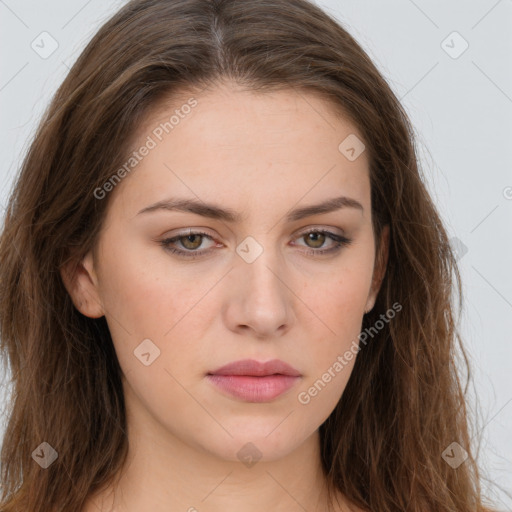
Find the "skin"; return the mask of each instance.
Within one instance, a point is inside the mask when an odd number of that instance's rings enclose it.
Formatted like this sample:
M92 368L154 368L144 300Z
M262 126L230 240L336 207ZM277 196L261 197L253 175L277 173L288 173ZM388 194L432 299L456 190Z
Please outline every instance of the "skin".
M108 211L96 247L84 257L75 275L62 270L63 279L76 307L89 318L106 317L123 374L130 451L128 460L114 493L111 487L88 500L84 510L157 511L326 511L327 498L320 460L318 429L332 411L343 392L355 361L355 357L306 405L299 402L298 394L309 389L348 348L361 330L363 314L373 307L387 265L388 233L385 229L381 245L385 255L381 267L376 265L370 198L369 164L366 151L350 162L337 148L350 133L362 137L353 125L335 115L329 103L312 93L298 93L292 90L261 94L245 91L228 82L195 96L199 104L110 192ZM303 375L294 387L272 401L257 404L225 395L206 379L206 373L227 363L244 358L285 360ZM137 215L142 208L169 197L199 198L247 215L240 223L230 223L190 213L163 210ZM346 208L289 222L283 218L289 209L317 203L343 194L360 202L365 210ZM135 134L134 149L141 146L153 129L183 103L175 100L159 106ZM324 242L311 240L302 233L313 226L352 238L352 243L331 254L316 256L307 253L335 246L328 236ZM235 248L250 235L264 248L262 254L250 264L238 255ZM170 253L158 242L179 234L184 237L173 246L184 251L212 251L191 261ZM147 337L160 349L160 356L146 367L133 352ZM248 441L258 448L262 458L249 468L236 455ZM199 237L185 245L187 228L206 230L213 239ZM346 502L340 494L336 510L350 510Z

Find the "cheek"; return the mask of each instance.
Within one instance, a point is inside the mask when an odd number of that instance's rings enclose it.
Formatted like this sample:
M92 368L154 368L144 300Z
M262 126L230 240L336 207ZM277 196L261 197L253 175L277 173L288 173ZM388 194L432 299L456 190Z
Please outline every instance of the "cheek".
M106 312L106 316L119 362L125 374L136 370L132 374L135 384L142 376L141 369L148 375L157 373L169 385L170 376L165 373L165 368L173 372L178 372L176 376L180 381L190 379L190 372L194 362L193 354L198 353L197 340L202 340L212 314L213 292L209 297L208 292L212 289L219 278L208 274L204 278L197 276L191 278L190 271L185 275L169 265L165 266L165 259L161 258L153 262L144 261L144 255L134 250L122 257L112 249L103 261L101 285L101 296ZM149 352L139 346L143 343L142 347L149 347L151 366L146 369L136 354ZM146 386L157 385L156 381L152 384L143 380L140 384L142 390Z
M352 333L360 327L361 322L369 291L371 279L370 272L362 265L345 268L337 272L333 272L324 281L308 282L301 292L300 297L306 307L315 314L315 323L318 324L318 329L322 329L325 335L339 339L344 338L347 333Z
M309 309L314 312L310 321L306 322L309 360L309 371L301 390L306 393L304 401L298 400L301 405L305 402L317 404L310 409L322 408L325 412L334 406L343 392L354 365L358 350L363 315L370 284L369 272L361 265L337 276L320 287L308 285L301 294L301 298L308 307L304 310L310 315Z
M203 280L186 278L166 259L165 254L160 254L158 249L149 251L147 247L139 246L119 237L118 243L110 243L103 251L101 287L100 291L105 310L130 332L146 335L150 332L162 336L171 328L178 318L180 318L199 301L204 291Z

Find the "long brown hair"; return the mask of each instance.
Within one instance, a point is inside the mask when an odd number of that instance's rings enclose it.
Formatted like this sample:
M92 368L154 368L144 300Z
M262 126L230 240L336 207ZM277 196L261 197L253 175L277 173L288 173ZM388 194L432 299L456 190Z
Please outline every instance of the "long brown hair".
M362 134L369 155L373 227L377 241L385 224L391 227L387 271L374 308L363 319L363 330L370 329L395 302L403 307L359 353L346 389L330 417L320 427L322 462L331 492L338 490L359 507L374 511L409 511L464 512L483 510L478 470L470 444L465 394L455 363L467 361L456 326L452 292L458 291L460 314L462 293L458 268L444 226L424 184L416 155L413 129L401 104L362 48L339 23L307 0L132 0L103 25L79 57L55 95L40 124L12 189L0 241L0 331L2 352L12 375L12 393L2 455L0 511L80 510L88 497L111 482L125 463L128 448L121 373L105 318L94 319L83 316L74 306L59 273L65 261L78 261L95 245L109 198L100 200L94 194L126 160L131 138L149 111L180 90L201 90L227 78L253 91L289 90L321 94L337 112L349 119ZM35 463L31 454L45 441L59 453L57 459L45 470ZM455 441L468 452L468 458L455 469L441 455Z

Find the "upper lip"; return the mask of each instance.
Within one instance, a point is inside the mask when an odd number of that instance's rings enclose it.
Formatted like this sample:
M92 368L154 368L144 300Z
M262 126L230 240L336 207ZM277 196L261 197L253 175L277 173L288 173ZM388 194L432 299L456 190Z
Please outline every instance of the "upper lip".
M288 364L281 360L275 359L265 362L261 362L250 359L245 359L243 360L235 361L225 365L209 373L211 375L233 375L256 376L267 376L277 374L292 376L301 376L300 372Z

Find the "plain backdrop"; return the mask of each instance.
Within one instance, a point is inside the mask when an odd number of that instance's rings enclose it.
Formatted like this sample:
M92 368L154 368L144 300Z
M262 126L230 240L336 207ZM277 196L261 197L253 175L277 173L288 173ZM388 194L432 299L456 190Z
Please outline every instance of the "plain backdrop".
M370 55L408 112L416 131L422 168L430 190L444 220L458 254L464 284L465 306L460 327L471 357L474 386L469 391L478 408L474 440L481 437L480 464L488 478L487 491L500 510L512 510L512 153L512 0L449 1L399 0L384 2L377 0L318 0L318 4L338 19ZM0 155L0 213L2 217L11 185L41 114L74 61L101 24L125 2L96 0L0 0ZM7 371L1 368L0 404L3 409L8 403L10 394ZM5 427L6 412L0 416L0 440Z

